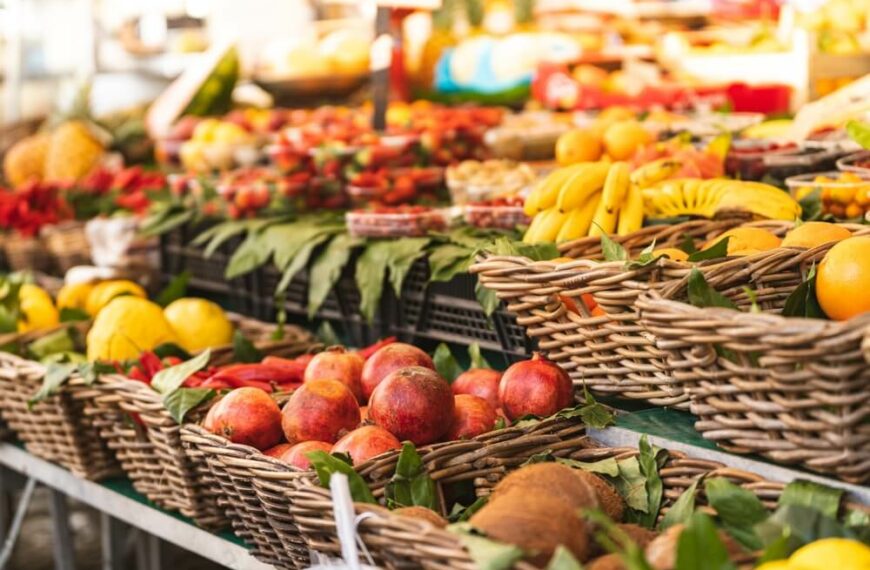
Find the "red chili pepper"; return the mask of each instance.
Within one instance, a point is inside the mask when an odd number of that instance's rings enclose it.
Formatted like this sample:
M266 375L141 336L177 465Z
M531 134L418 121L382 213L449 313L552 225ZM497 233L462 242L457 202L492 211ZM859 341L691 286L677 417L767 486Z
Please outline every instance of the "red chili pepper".
M150 379L146 377L145 373L137 366L132 366L126 376L131 379L142 382L147 384L150 383Z
M294 368L283 366L264 364L241 364L226 366L219 369L211 378L225 380L232 383L249 382L275 383L280 384L301 382L303 370L298 366Z
M174 366L181 363L182 359L176 356L168 356L164 358L163 357L163 361L166 366Z
M164 368L164 366L159 357L154 353L150 351L145 351L139 356L139 361L144 372L149 382L155 374Z
M379 349L390 344L397 342L397 338L393 336L381 340L367 347L361 349L356 352L366 360Z
M221 380L211 378L204 381L199 386L203 388L208 388L216 390L220 390L229 389L232 387L228 382Z
M302 382L305 370L313 355L306 354L294 359L289 359L273 356L268 356L262 360L262 365L280 368L286 372L285 378L293 378L279 383L294 382Z

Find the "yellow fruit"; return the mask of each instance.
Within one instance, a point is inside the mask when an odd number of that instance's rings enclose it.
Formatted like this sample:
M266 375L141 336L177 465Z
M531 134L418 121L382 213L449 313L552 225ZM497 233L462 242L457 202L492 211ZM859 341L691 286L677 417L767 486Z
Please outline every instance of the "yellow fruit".
M870 246L870 236L857 236L842 240L831 248L818 266L816 281L817 298L822 309L828 317L837 320L845 320L870 310Z
M220 143L238 143L246 141L249 137L249 133L242 127L234 123L225 121L220 121L214 128L211 134L213 142Z
M835 242L848 238L852 234L845 228L831 223L823 222L807 222L789 231L781 242L781 246L786 247L792 247L813 248L826 243Z
M639 147L652 142L652 137L649 132L645 130L639 122L632 120L627 121L620 121L610 126L605 132L603 136L603 141L606 152L613 160L627 160L631 158Z
M566 166L577 163L584 162L593 162L597 161L601 158L602 150L602 143L598 136L589 130L578 129L574 129L563 134L558 138L555 149L556 160L560 166Z
M798 549L789 559L789 567L798 570L867 570L870 566L870 547L854 540L839 538L827 538L813 542Z
M218 119L208 118L199 122L194 129L191 140L199 142L214 142L215 134L218 127L221 123Z
M146 299L147 295L144 289L136 283L126 280L112 280L100 283L95 286L89 294L85 306L86 312L92 316L96 316L112 299L119 296L130 295Z
M48 150L50 138L48 134L42 133L26 137L15 143L6 154L3 165L6 178L13 187L18 187L30 180L42 180L46 156Z
M49 294L38 286L31 284L23 284L19 292L19 302L22 318L18 323L18 332L24 332L51 328L59 324L59 314Z
M72 284L65 284L60 290L57 295L56 305L58 309L71 308L84 310L89 296L95 285L92 283L74 283Z
M91 127L83 121L69 121L59 126L51 135L45 159L44 179L52 181L76 181L88 174L100 161L104 155L105 150L102 144L95 135Z
M170 303L164 310L164 316L176 334L180 344L187 351L194 352L207 348L229 344L232 340L234 328L222 309L215 303L200 298L183 298Z
M124 360L138 357L142 351L151 350L160 345L171 342L177 342L177 337L164 316L161 307L145 299L134 296L122 296L114 299L98 314L87 336L87 356L90 361L103 361Z
M775 248L780 245L780 238L768 231L760 228L742 227L732 229L709 241L703 246L702 250L707 250L723 239L729 238L727 255L746 255Z
M334 72L341 74L358 74L367 73L369 66L369 55L371 42L364 34L345 29L335 31L323 37L320 41L318 47L320 53L330 64Z
M755 570L803 570L794 566L793 566L786 560L777 560L775 561L767 562L756 568Z
M677 261L688 261L688 254L680 249L674 248L661 248L653 251L653 256L665 256L672 260Z

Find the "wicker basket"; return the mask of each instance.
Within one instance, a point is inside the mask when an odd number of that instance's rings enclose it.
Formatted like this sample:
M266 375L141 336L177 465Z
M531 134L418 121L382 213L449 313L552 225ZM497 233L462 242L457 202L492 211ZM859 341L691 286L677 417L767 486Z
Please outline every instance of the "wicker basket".
M47 272L51 267L51 258L49 253L41 239L34 237L23 237L15 235L6 235L3 241L3 245L6 261L12 271Z
M56 270L62 275L74 266L90 264L91 260L89 246L84 229L84 222L71 221L60 224L43 228L41 234L45 247L52 259Z
M115 452L124 470L132 481L135 489L163 508L179 512L191 518L200 526L214 529L228 526L228 521L215 501L219 493L202 458L186 454L181 442L181 428L165 408L160 395L143 383L115 375L99 378L104 394L90 401L86 411L99 427L101 436ZM264 353L291 357L300 355L319 346L310 333L294 326L285 326L284 337L281 341L270 340L276 326L231 314L235 325ZM212 350L212 364L219 365L232 361L232 347L220 347ZM198 417L193 413L191 419Z
M437 528L425 521L392 514L384 509L363 504L356 504L357 513L369 513L360 519L357 528L358 535L377 565L387 568L449 570L447 569L476 570L476 566L456 534ZM785 484L767 480L758 474L733 468L718 462L687 457L684 453L671 451L668 459L659 472L664 486L662 517L680 495L696 480L717 477L722 477L753 492L768 509L774 509ZM319 511L323 535L331 537L328 545L333 553L338 546L330 491L315 485L297 491L296 505L309 505ZM637 455L637 449L599 447L587 437L580 446L564 447L555 451L554 455L582 461L594 461L610 458L622 459ZM866 505L850 503L846 506L865 512L870 512ZM704 492L700 491L697 496L698 504L705 504ZM527 564L519 563L516 568L529 568Z
M664 259L642 268L626 269L624 262L598 262L591 259L600 258L600 242L585 239L559 246L562 253L573 258L587 258L560 264L548 261L536 262L516 257L493 257L475 264L470 270L479 274L481 283L496 292L518 316L517 323L526 327L528 335L538 338L541 351L569 372L576 385L584 385L596 393L647 401L656 405L689 409L688 397L671 373L665 352L656 346L655 337L641 326L636 301L645 292L657 291L668 299L683 292L693 265ZM697 265L710 284L730 297L738 306L747 307L752 303L743 286L754 288L760 307L768 309L779 308L790 293L802 280L803 272L829 249L828 245L808 250L780 248L750 256L707 261ZM663 247L681 242L685 235L706 239L733 227L736 223L712 221L681 224L660 229L650 227L617 240L634 254L654 240ZM766 221L747 224L783 235L794 226L788 222ZM606 314L597 316L590 314L579 298L590 293ZM564 301L565 297L576 299L577 312L572 312ZM870 232L864 225L846 225L855 232Z
M642 322L658 340L658 346L667 353L674 376L691 398L691 411L699 418L694 427L707 438L734 453L758 453L780 463L796 463L812 470L831 474L844 480L864 484L870 481L870 314L866 313L845 322L783 317L779 315L743 313L728 309L701 308L651 295L640 300Z
M253 544L257 558L280 567L303 568L309 565L308 550L335 554L340 550L329 521L324 520L332 506L325 511L320 503L309 504L304 501L305 489L318 486L314 473L297 471L265 456L253 448L234 444L195 425L189 424L182 427L182 439L188 447L206 456L214 479L222 482L225 494L222 498L230 508L228 514L238 534ZM566 446L577 448L585 441L584 428L574 420L549 420L530 429L510 428L488 433L471 440L441 443L419 449L424 463L435 483L442 509L445 505L444 484L466 482L473 485L477 495L486 495L506 472L522 464L532 455L547 449L559 449ZM376 498L383 499L385 486L394 473L399 452L391 452L366 462L357 469L370 486Z

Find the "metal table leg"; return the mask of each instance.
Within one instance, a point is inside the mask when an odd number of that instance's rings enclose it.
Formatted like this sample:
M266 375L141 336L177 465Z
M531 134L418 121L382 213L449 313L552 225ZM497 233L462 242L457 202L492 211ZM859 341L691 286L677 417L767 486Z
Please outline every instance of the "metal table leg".
M59 491L51 489L50 494L50 511L52 520L53 538L52 546L55 570L74 570L75 564L75 556L69 524L69 515L66 496Z
M37 483L35 478L29 478L25 486L24 491L17 507L8 533L5 539L0 556L0 570L5 570L10 559L22 526L25 515L29 507Z
M123 530L121 522L105 512L100 512L101 530L101 538L103 558L102 565L102 570L125 570L124 562L125 554Z

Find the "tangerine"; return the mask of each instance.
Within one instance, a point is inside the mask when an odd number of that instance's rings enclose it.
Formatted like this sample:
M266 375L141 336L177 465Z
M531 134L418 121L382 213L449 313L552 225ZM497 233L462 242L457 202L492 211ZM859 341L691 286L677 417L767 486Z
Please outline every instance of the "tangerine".
M746 227L738 227L727 231L715 238L710 240L703 246L702 250L706 250L712 247L717 243L726 238L730 238L728 243L727 254L730 256L742 256L749 255L775 248L780 246L781 240L775 235L769 231L760 228Z
M601 158L602 152L602 144L600 139L596 134L589 130L581 129L574 129L563 134L558 138L555 149L556 159L560 166L566 166L582 162L592 162L597 161Z
M644 145L649 144L652 140L651 134L638 122L634 120L616 122L604 131L603 140L606 152L614 160L628 160L634 155L637 149Z
M781 246L788 247L814 248L823 244L840 241L851 236L851 232L847 229L832 223L815 221L802 224L789 231L781 242Z
M660 248L653 251L653 256L663 256L667 257L672 260L677 261L688 261L689 255L684 251L677 248Z
M827 316L835 320L846 320L856 315L870 311L870 236L857 236L846 239L834 245L824 257L818 267L816 279L816 290L819 304Z

